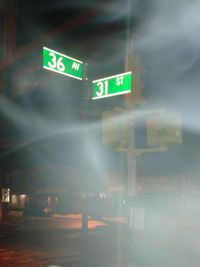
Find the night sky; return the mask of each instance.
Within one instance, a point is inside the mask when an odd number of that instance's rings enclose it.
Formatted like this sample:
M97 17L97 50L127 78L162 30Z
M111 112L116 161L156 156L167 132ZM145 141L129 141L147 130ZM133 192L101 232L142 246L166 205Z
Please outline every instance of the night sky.
M145 110L149 111L156 108L165 108L166 110L180 113L182 118L183 144L170 146L167 152L149 154L138 157L138 175L162 175L199 171L198 159L200 155L199 136L200 125L199 120L199 79L200 59L199 47L200 5L197 0L189 1L162 1L154 0L150 2L138 0L126 1L122 0L110 1L33 1L17 0L16 5L16 43L12 63L2 69L6 77L5 93L10 100L1 99L2 139L14 140L17 146L8 151L2 151L2 159L9 155L18 162L22 160L25 164L63 164L67 166L83 169L88 176L100 176L108 170L115 170L124 171L125 168L121 162L122 155L113 151L108 147L103 146L101 142L101 111L110 110L117 106L124 107L124 97L120 96L94 101L83 101L85 87L82 82L42 69L42 47L45 46L88 63L88 81L124 72L124 62L127 45L127 37L133 36L133 52L139 56L145 73L141 78L145 86L142 94L145 101Z

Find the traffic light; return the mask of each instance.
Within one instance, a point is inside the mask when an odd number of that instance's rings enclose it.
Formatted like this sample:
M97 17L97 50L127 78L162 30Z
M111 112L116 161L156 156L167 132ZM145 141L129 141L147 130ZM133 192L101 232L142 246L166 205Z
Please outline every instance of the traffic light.
M103 144L112 144L116 143L118 138L116 118L115 119L114 112L112 111L104 111L102 114L102 138Z
M130 125L128 115L126 110L119 107L115 107L112 111L104 111L102 114L102 138L103 144L113 144L117 146L124 147L128 147L129 143L130 135Z
M128 110L132 110L134 108L138 106L140 106L144 103L144 99L143 98L142 93L144 89L144 84L142 80L143 74L144 74L144 70L141 65L140 58L136 55L131 52L133 51L130 51L127 55L125 61L125 70L128 71L132 71L133 75L132 84L132 90L130 94L126 94L125 97L125 105ZM130 44L130 50L132 46Z
M172 112L164 112L166 113L162 113L155 115L149 116L147 119L147 143L151 146L163 144L181 144L182 142L182 136L181 119L180 114Z

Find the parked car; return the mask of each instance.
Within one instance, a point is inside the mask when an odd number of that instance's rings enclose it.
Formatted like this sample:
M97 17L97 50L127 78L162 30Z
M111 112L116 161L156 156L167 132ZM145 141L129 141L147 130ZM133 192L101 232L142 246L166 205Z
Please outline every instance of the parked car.
M24 209L23 214L25 216L36 216L51 217L53 215L53 211L51 207L42 207L44 208L37 206L39 205L30 204L32 205L29 205Z

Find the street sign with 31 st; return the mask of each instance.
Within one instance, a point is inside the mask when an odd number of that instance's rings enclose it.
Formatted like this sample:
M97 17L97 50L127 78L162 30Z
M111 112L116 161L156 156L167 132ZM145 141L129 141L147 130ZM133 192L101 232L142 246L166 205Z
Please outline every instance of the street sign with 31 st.
M110 97L115 95L119 95L129 93L131 92L132 84L132 72L130 71L128 72L116 75L111 76L93 81L92 95L92 99L96 99Z
M83 79L83 62L81 61L65 55L61 53L45 47L43 47L43 68L62 74L68 76L81 80Z

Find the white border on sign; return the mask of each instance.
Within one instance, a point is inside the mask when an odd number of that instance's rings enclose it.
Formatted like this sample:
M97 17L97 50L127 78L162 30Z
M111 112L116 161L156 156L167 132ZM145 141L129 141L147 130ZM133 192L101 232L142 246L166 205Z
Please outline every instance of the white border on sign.
M72 60L80 63L83 64L83 62L74 58L71 57L63 54L61 53L46 47L43 47L43 49L45 49L49 51L51 51L55 53L70 59Z
M124 91L111 94L107 95L105 95L98 97L93 97L92 100L97 99L109 97L117 95L128 94L126 93L131 93L131 89Z
M106 77L104 78L98 79L91 82L94 83L105 80L115 78L116 77L125 76L129 74L132 74L132 71L128 71L130 72L127 72L115 75Z

